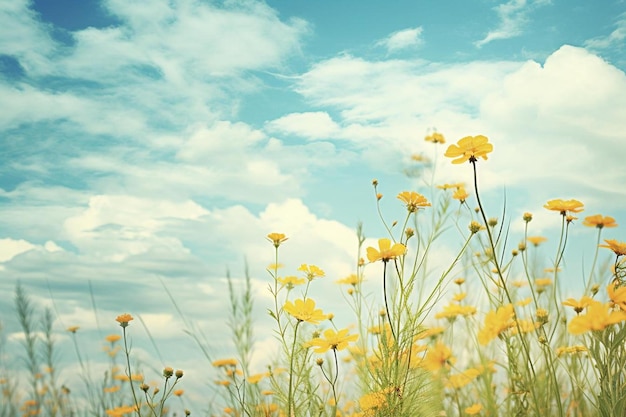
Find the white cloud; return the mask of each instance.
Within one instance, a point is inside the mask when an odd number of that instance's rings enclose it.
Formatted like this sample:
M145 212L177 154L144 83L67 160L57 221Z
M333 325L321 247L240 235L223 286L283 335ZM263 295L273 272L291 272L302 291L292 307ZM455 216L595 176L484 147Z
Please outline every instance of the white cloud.
M163 247L175 251L186 251L179 239L167 236L159 236L159 231L171 220L196 220L209 212L190 200L180 203L162 200L152 200L120 195L115 196L101 195L92 197L89 202L89 207L80 215L68 218L64 223L67 238L81 250L105 259L120 262L129 256L144 253L155 247Z
M0 262L5 262L10 260L14 257L22 253L26 252L35 248L35 245L27 241L22 239L17 239L5 238L0 240Z
M18 57L22 66L26 71L30 71L46 63L45 55L53 52L55 45L51 38L45 25L38 21L36 13L30 8L31 0L13 0L15 1L1 2L0 7L0 50L3 54Z
M626 13L622 13L618 18L615 29L607 36L595 37L584 42L585 47L595 50L602 50L614 47L618 48L623 47L626 36Z
M511 0L506 3L500 4L494 8L500 20L498 26L494 29L489 31L487 35L479 41L475 42L476 47L481 47L486 44L496 40L509 39L521 35L528 21L528 14L539 6L550 4L550 0Z
M291 113L269 122L265 126L266 129L273 132L278 132L289 135L292 134L311 139L326 139L330 138L339 130L339 126L335 123L327 112L307 112L303 113Z
M419 46L423 43L422 35L423 29L422 27L415 27L417 28L406 29L395 32L377 43L378 44L385 47L390 53L409 48Z

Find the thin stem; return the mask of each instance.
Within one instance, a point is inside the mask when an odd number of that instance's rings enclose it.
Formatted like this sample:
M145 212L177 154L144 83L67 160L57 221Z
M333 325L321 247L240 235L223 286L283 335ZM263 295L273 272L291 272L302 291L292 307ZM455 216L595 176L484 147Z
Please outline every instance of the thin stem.
M394 330L392 321L390 315L389 304L388 306L386 279L386 270L387 262L383 260L383 286L384 300L387 318L389 323L392 335L394 339L394 341L398 341Z
M290 357L289 385L288 388L288 411L287 416L292 416L292 409L293 397L292 399L293 391L293 365L295 353L296 344L297 340L297 335L298 327L301 322L299 319L296 323L294 330L294 336L291 354Z
M126 331L126 327L122 327L123 329L123 336L125 352L126 359L127 365L127 375L129 379L129 382L131 389L136 408L136 411L139 417L141 417L141 407L136 395L132 379L132 375L130 361L130 353L128 348Z

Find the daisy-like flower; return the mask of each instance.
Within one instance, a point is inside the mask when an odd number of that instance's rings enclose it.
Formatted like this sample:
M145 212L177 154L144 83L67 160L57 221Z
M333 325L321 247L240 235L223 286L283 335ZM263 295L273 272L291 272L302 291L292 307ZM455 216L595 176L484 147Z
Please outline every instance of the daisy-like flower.
M397 197L400 200L405 203L407 210L412 213L417 211L418 209L426 207L431 206L431 203L427 200L425 196L416 192L402 191L404 192L399 193Z
M613 283L608 286L607 290L610 300L622 310L626 312L626 287L614 288L617 286Z
M323 337L312 339L304 345L307 347L315 347L314 352L319 354L327 352L329 350L333 350L335 351L344 349L348 346L349 342L354 342L359 339L357 334L350 335L348 329L342 329L337 332L333 329L328 329L323 332Z
M129 322L133 320L133 317L129 314L125 313L127 314L124 314L117 316L116 320L120 325L120 326L124 328L128 326Z
M464 410L466 414L471 415L475 415L479 414L482 410L482 406L480 403L476 403L469 407L468 407Z
M558 211L562 216L567 216L568 212L573 213L578 213L584 210L584 204L577 200L573 199L567 200L558 199L554 199L548 201L543 207L547 209L553 211Z
M305 273L308 280L310 281L317 277L323 277L325 276L325 272L321 269L315 265L300 264L302 265L297 270Z
M281 243L289 239L284 235L286 234L278 233L269 233L266 238L277 248L279 247Z
M336 283L341 284L345 284L349 285L356 286L361 282L361 278L355 274L352 274L342 279L337 280Z
M295 276L288 276L286 277L277 279L278 283L279 283L283 286L288 288L289 289L293 289L295 286L304 284L306 282L305 278L299 278Z
M67 331L72 333L76 333L76 331L81 327L77 326L72 326L67 328Z
M441 143L441 144L445 143L445 140L444 135L438 132L434 132L430 135L427 135L424 139L425 141L435 143Z
M438 341L435 346L429 346L426 355L422 364L425 368L431 371L437 371L444 367L448 368L456 362L456 358L452 356L452 352L449 347L442 342Z
M589 227L595 227L599 229L605 228L613 228L618 226L613 217L607 216L603 216L600 214L595 214L597 215L588 216L583 220L582 225Z
M375 262L381 260L385 263L402 255L406 252L406 247L400 243L395 243L392 247L390 239L382 238L378 241L379 250L369 246L366 250L367 254L367 257L370 262Z
M120 340L121 338L121 336L117 334L112 334L107 336L106 335L105 339L107 342L114 343Z
M237 359L232 358L228 358L226 359L222 359L216 360L211 364L215 367L236 367L238 363Z
M498 336L504 331L510 327L515 314L514 309L512 304L508 304L498 308L497 311L493 311L488 312L485 318L484 325L480 330L478 334L478 340L481 345L487 345L492 340Z
M585 315L578 315L571 320L568 326L568 331L572 334L576 335L591 331L602 330L609 326L626 320L626 312L621 310L613 310L610 303L603 303L594 300L587 308Z
M297 298L294 302L288 301L283 305L283 310L301 322L307 322L313 324L318 324L329 317L320 309L316 309L315 300L308 298L304 300Z
M488 159L487 154L493 151L493 145L488 142L488 137L481 135L476 136L468 136L459 140L456 145L450 145L445 154L446 157L457 158L452 161L453 164L460 164L467 161L476 162L478 158Z
M602 245L599 245L599 247L611 249L617 256L621 256L626 255L626 242L618 242L617 240L611 239L605 239L606 244Z
M587 296L583 296L579 301L573 298L569 298L561 303L565 306L572 307L577 314L581 313L582 311L594 301L591 297Z
M442 185L437 185L437 188L445 190L452 189L457 189L462 188L466 185L463 183L458 183L450 184L446 183Z
M454 192L452 196L452 198L457 200L463 203L469 196L468 192L466 191L464 187L458 187Z
M542 243L547 241L547 238L542 236L529 236L526 240L535 246L537 246Z

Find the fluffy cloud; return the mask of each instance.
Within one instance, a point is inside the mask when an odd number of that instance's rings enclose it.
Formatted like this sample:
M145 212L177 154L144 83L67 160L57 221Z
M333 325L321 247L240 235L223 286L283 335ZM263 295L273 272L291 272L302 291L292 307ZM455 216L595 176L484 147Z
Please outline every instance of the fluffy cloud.
M292 113L267 123L265 127L270 131L278 132L289 135L293 134L311 139L324 139L332 137L340 128L332 119L328 113L324 112L307 112L305 113Z
M378 44L386 48L391 53L409 48L418 46L422 44L423 40L421 36L423 31L423 27L415 27L417 28L406 29L395 32L390 35L386 38L378 42Z
M500 4L494 8L499 19L498 27L488 32L484 38L474 43L477 47L481 47L486 44L496 40L507 39L518 36L523 33L525 26L528 21L528 14L538 7L550 4L550 0L510 0L509 2Z

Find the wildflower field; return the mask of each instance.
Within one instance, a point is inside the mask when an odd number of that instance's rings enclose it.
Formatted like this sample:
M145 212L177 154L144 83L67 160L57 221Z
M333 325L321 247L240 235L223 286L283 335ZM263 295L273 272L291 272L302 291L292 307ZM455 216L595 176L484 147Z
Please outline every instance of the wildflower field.
M124 311L103 326L111 333L102 342L109 365L103 373L92 372L81 350L77 325L64 330L72 339L80 369L81 387L67 386L64 370L56 367L55 318L51 310L40 311L31 301L26 287L18 283L14 296L16 316L2 320L18 320L23 333L21 358L13 357L0 349L0 416L180 416L184 415L270 417L348 416L377 417L406 416L626 416L626 243L612 234L617 220L568 196L557 196L535 210L551 212L562 231L555 242L533 233L533 212L518 218L507 218L506 203L500 213L487 213L481 198L481 167L498 154L486 136L468 136L449 146L441 133L435 132L425 138L459 170L471 170L473 183L437 184L427 180L415 190L393 190L393 184L380 184L374 179L372 204L376 204L385 233L373 246L367 245L362 226L355 230L354 272L346 277L329 277L324 271L324 260L294 260L302 266L291 272L282 267L284 246L304 244L277 230L267 234L267 262L266 290L272 303L262 306L270 319L277 350L263 354L267 362L262 370L252 365L257 330L250 276L239 286L229 281L230 310L225 330L233 342L230 356L214 357L190 324L188 340L197 344L197 369L179 369L169 366L156 370L135 359L132 333L143 330L134 316ZM583 271L567 269L572 228L587 228L595 250ZM444 232L456 236L455 251L443 267L430 268L435 247ZM186 376L195 372L206 376L204 402L186 402ZM323 297L311 295L321 280L335 280L345 305L329 305ZM389 219L380 204L392 194L405 209L403 218ZM579 279L577 297L564 297L564 280ZM510 232L511 222L523 225L523 235ZM171 297L171 303L184 317L184 306Z

